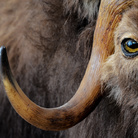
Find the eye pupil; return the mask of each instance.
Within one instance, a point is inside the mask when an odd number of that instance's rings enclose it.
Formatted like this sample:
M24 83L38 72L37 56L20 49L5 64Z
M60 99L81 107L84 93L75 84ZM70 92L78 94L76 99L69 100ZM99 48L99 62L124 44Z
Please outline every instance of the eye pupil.
M131 47L137 44L137 42L133 40L128 40L126 43L127 46L130 47Z

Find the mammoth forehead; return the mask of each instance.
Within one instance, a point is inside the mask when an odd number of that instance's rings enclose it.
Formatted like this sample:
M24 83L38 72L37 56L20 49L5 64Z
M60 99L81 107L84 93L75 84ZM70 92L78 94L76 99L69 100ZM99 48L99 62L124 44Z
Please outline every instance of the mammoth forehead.
M125 16L126 26L130 28L132 28L133 32L134 31L138 32L138 31L137 31L138 29L138 8L134 8L136 9L133 9L127 12ZM133 29L137 29L137 30L135 30Z
M121 41L121 38L126 36L123 35L127 35L126 34L131 36L138 40L138 8L134 7L136 8L133 8L124 13L121 21L117 29L116 30L115 34L116 34L117 39Z

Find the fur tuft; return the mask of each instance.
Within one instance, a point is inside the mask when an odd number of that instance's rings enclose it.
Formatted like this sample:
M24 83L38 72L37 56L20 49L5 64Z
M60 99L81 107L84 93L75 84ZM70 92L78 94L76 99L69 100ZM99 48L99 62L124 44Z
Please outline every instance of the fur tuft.
M89 21L94 20L97 18L98 8L100 4L100 0L65 0L64 2L65 8L66 6L66 11L71 14L73 13L77 13L80 18L85 19L83 18L88 18Z

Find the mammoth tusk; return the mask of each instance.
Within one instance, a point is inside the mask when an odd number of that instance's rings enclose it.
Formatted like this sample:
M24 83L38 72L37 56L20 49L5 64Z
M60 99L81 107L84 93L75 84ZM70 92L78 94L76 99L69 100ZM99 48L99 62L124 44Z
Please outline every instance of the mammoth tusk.
M133 0L102 0L101 3L100 9L94 36L94 40L92 54L89 63L82 81L76 93L71 100L62 106L55 108L44 108L39 106L34 103L24 94L14 78L11 72L9 65L5 47L0 47L0 69L5 90L10 101L12 105L18 114L28 122L33 125L44 130L62 130L70 127L76 124L85 118L94 108L101 95L100 76L102 64L104 63L108 56L112 54L114 46L113 39L114 31L118 23L121 19L122 12L126 9L133 4Z

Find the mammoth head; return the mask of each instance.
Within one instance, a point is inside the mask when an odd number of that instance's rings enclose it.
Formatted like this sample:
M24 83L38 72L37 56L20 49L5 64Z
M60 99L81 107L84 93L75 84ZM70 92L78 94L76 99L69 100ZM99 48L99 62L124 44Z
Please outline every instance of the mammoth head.
M118 103L118 104L130 106L136 108L137 106L137 102L138 92L137 94L138 88L138 39L138 3L136 2L133 6L133 8L128 9L130 10L125 11L119 24L114 33L114 43L115 47L114 54L112 54L104 65L103 69L102 80L106 83L108 88L110 87L112 88L110 94Z
M37 127L46 130L62 130L70 127L76 124L86 117L94 108L97 102L102 95L101 88L101 69L104 63L109 56L113 53L114 49L114 32L120 21L122 17L122 13L134 4L134 0L102 0L101 3L99 14L95 31L93 47L92 54L84 76L79 88L76 93L71 100L62 106L55 108L43 108L37 105L30 100L28 98L22 91L11 73L6 53L6 50L3 46L0 50L0 57L1 71L3 83L8 97L12 105L18 114L28 122ZM131 55L127 58L134 58L135 55L137 55L138 51L130 46L125 46L130 43L135 43L137 41L134 37L129 40L136 40L129 42L130 41L122 36L119 40L123 39L122 42L122 49L117 47L115 47L115 50L119 55L121 51L125 52L120 56L124 56ZM116 33L116 37L117 41L120 35L117 31ZM134 51L134 56L132 53L133 49ZM128 50L130 53L128 54Z

